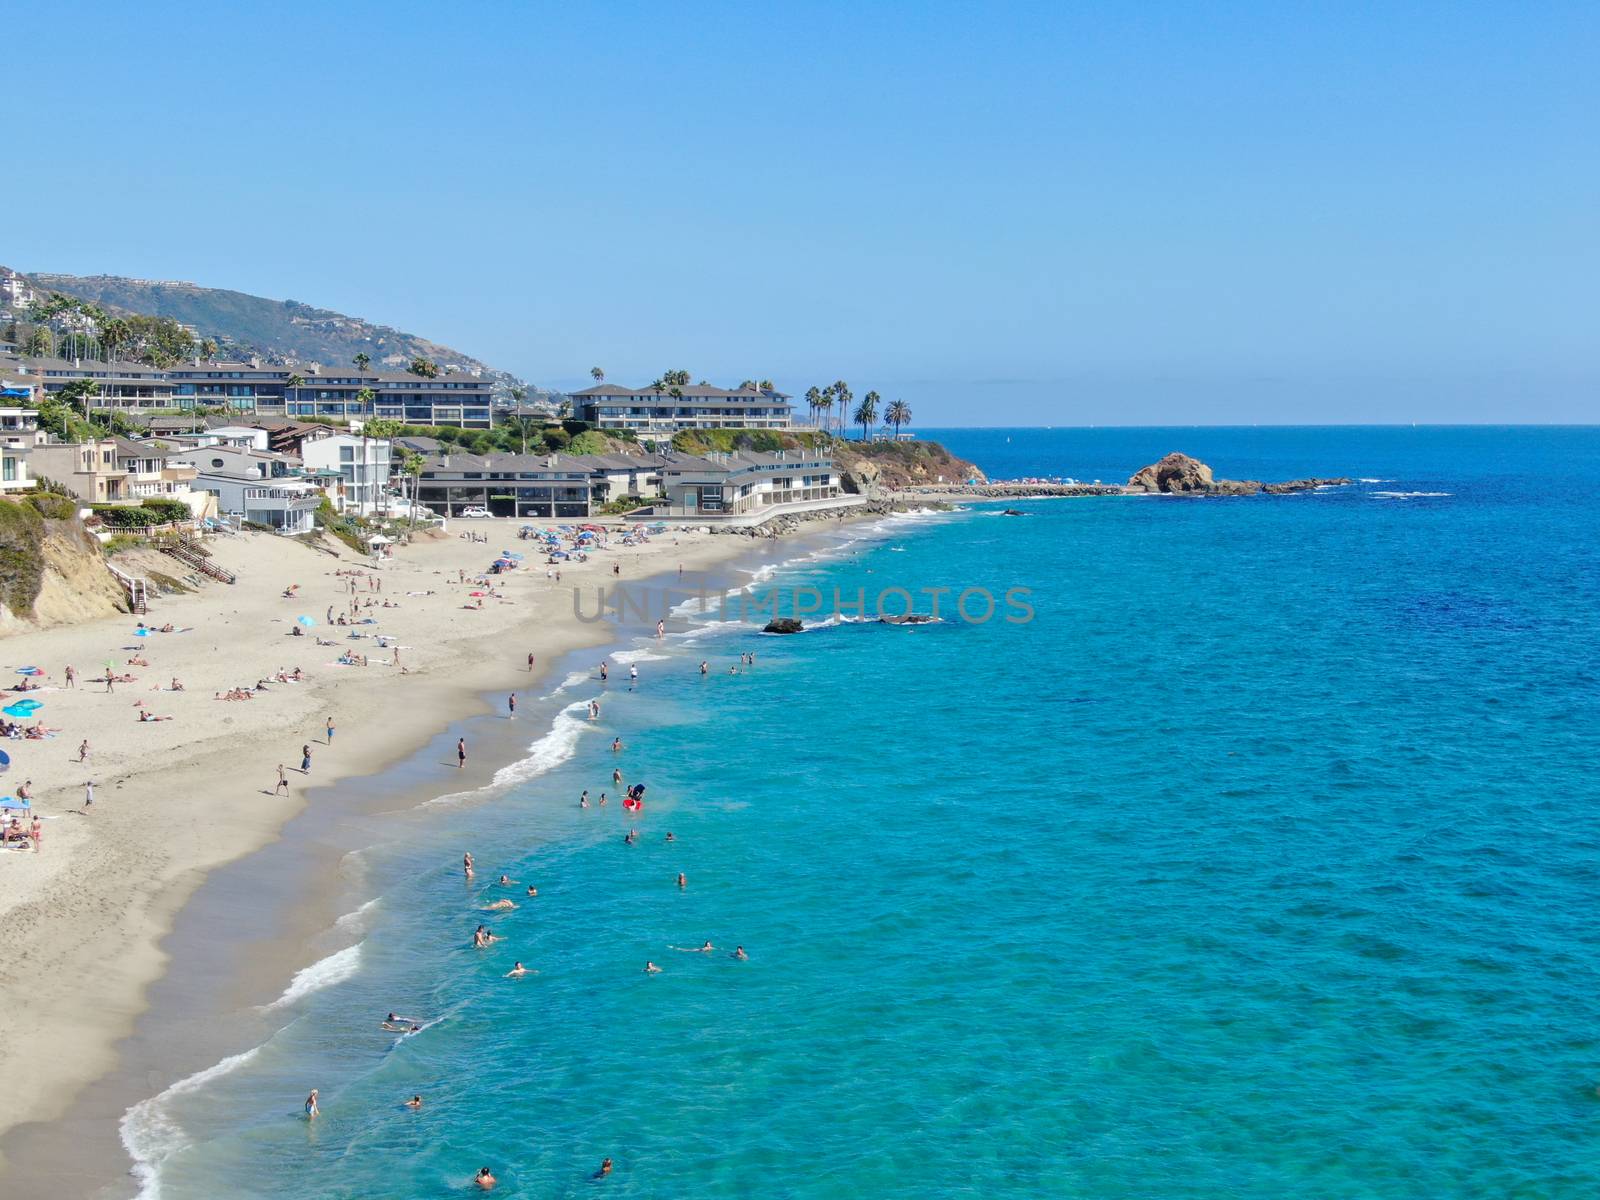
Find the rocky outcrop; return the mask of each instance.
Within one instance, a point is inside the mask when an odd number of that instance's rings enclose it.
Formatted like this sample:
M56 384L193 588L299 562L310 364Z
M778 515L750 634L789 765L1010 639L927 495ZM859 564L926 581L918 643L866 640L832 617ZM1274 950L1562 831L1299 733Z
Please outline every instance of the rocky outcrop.
M1264 484L1259 481L1216 479L1209 466L1185 454L1174 452L1136 472L1129 480L1125 491L1136 494L1162 494L1208 496L1236 496L1261 494L1283 494L1312 490L1319 487L1344 485L1352 482L1347 478L1308 478L1285 482Z
M804 631L803 622L796 618L790 618L778 617L769 621L762 632L777 634L792 634Z
M1214 489L1216 482L1209 466L1185 454L1174 452L1136 472L1128 481L1127 489L1137 492L1175 494L1205 493Z
M870 499L878 497L880 493L881 469L875 462L864 459L858 459L841 467L841 483L846 492L862 495Z
M908 613L907 614L882 616L878 619L879 623L893 625L916 625L936 623L941 619L928 614Z

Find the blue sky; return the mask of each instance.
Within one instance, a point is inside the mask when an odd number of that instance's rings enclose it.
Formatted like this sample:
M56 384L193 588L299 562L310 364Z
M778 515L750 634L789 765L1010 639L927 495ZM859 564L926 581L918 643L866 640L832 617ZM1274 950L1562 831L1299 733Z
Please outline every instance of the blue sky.
M9 12L13 143L0 262L23 269L179 278L332 307L433 337L546 385L578 387L597 364L615 381L642 382L673 366L720 383L766 375L793 392L838 378L911 402L919 424L1017 424L1596 420L1600 373L1600 6L1436 4L439 4L118 5L58 3Z

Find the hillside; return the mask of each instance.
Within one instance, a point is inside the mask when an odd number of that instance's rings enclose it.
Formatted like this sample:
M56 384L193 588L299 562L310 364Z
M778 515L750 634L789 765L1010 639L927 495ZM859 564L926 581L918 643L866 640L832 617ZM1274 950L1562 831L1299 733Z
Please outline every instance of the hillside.
M189 282L144 280L113 276L78 276L36 272L25 277L38 292L55 291L94 302L116 315L145 315L169 318L197 329L199 337L216 339L228 355L256 354L270 362L348 364L357 353L367 353L376 367L392 358L397 365L423 356L444 366L479 372L508 388L522 385L522 381L456 349L413 334L293 300L274 300L228 289L205 288Z
M673 449L690 454L743 449L766 451L814 447L820 438L830 445L848 490L874 496L880 489L962 483L968 481L986 482L986 476L975 464L955 457L938 442L918 441L892 442L864 442L843 440L813 433L795 434L772 431L708 430L680 432L672 440Z

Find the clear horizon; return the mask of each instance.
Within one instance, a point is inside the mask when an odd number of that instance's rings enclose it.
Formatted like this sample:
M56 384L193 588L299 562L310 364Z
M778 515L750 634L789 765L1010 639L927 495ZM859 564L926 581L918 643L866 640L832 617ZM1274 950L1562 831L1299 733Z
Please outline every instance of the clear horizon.
M51 127L103 131L112 99L119 133L39 138L20 163L41 189L0 254L19 270L179 279L330 308L435 339L542 386L579 389L597 364L614 383L641 384L672 367L721 383L768 377L794 396L838 378L912 405L916 426L1065 426L1585 423L1600 383L1592 325L1600 267L1600 166L1592 153L1600 11L1581 5L1306 12L1259 4L1070 11L1031 5L814 6L798 12L715 5L686 15L625 3L583 10L491 4L461 14L414 3L319 6L288 2L266 35L249 11L75 3L14 13L13 34L36 78L85 81L51 91ZM176 52L171 29L204 13L203 29ZM182 87L151 87L156 67L183 75Z

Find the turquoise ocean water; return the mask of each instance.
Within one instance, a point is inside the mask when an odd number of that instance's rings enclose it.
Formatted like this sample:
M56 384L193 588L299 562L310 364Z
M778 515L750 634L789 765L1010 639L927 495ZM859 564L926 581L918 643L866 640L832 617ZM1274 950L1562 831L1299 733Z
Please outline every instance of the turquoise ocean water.
M124 1124L151 1196L431 1197L462 1193L481 1164L497 1171L502 1195L682 1197L1244 1197L1591 1196L1600 1185L1600 717L1599 429L949 431L941 436L994 474L1120 478L1171 448L1193 452L1234 478L1346 473L1364 482L1316 495L1200 502L1156 498L1047 501L887 520L778 571L759 587L1028 589L1033 620L904 628L843 622L784 639L686 615L665 642L634 648L641 684L630 692L620 664L604 689L579 662L561 690L525 712L534 748L498 791L436 802L363 856L363 908L281 1005L281 1030L262 1046L137 1108ZM610 783L614 764L649 786L645 813L630 820ZM405 1040L376 1029L391 1009L429 1022ZM298 1108L310 1086L321 1089L324 1116L309 1129ZM487 952L469 948L479 920L505 939ZM601 722L561 710L601 696ZM478 910L504 894L521 907L495 916ZM458 867L469 848L480 866L470 887ZM502 978L519 957L540 975ZM579 809L583 788L611 804Z

